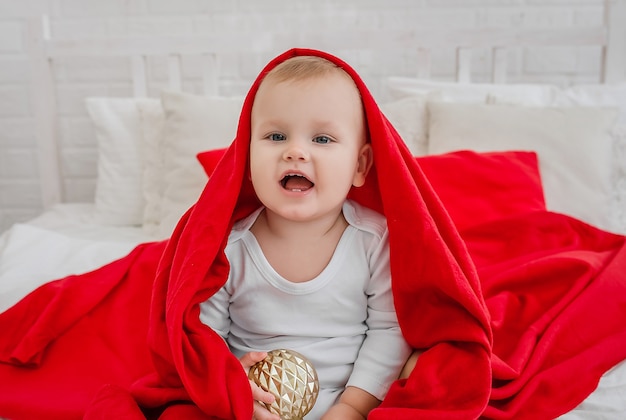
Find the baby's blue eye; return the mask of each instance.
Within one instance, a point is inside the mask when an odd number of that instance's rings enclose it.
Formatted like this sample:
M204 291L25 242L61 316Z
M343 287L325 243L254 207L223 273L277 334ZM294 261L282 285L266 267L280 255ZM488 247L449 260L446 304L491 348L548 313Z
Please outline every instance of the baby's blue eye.
M273 133L269 135L268 138L269 139L273 141L283 141L287 138L282 134L278 133Z
M332 140L330 137L326 136L318 136L313 139L313 140L315 143L322 144L328 144L332 142Z

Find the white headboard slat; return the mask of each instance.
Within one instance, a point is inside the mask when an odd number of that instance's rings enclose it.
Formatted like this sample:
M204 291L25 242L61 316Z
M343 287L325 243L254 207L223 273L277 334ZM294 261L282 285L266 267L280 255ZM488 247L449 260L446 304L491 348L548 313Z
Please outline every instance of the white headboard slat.
M429 79L431 75L432 57L431 50L426 48L417 48L417 70L416 75L418 78Z
M41 198L43 207L48 208L53 205L62 202L64 196L59 151L60 151L57 115L57 105L55 85L51 60L46 53L45 45L49 35L47 20L44 16L43 22L39 19L32 19L28 24L28 34L27 39L29 52L31 60L31 100L35 121L35 130L38 152L38 162L41 190Z
M623 82L626 76L626 0L606 0L607 6L605 9L605 22L608 29L608 38L606 46L604 50L603 65L603 82L609 84Z
M170 54L168 57L168 85L170 90L177 91L182 91L182 71L181 56L178 54Z
M457 82L462 83L470 83L471 79L471 68L472 48L461 47L456 49L456 67L457 65L456 74L456 78Z
M133 97L144 97L148 96L147 83L146 57L142 55L133 55L131 58L132 80Z
M219 95L219 81L220 63L216 54L202 54L202 73L203 93L207 96L215 96Z
M503 47L494 47L492 50L492 82L496 84L502 84L506 83L507 73L507 63L508 49Z

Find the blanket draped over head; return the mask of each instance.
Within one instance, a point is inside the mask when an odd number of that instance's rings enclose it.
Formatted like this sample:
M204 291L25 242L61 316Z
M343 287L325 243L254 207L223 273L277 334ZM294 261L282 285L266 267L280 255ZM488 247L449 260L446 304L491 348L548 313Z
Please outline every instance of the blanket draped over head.
M409 344L423 352L409 378L395 382L380 407L371 413L372 419L550 418L572 409L594 389L602 373L626 357L625 303L626 289L622 278L626 268L626 254L623 237L602 232L568 217L546 212L489 224L460 236L426 177L355 71L341 60L321 51L292 49L272 60L253 84L244 103L235 139L214 171L197 203L183 216L169 241L143 244L123 258L94 271L45 284L0 316L0 416L14 419L195 418L251 419L252 399L249 383L239 361L233 356L220 336L199 321L199 305L224 285L230 267L223 251L233 223L260 206L248 176L250 116L255 94L265 74L286 59L299 55L319 55L337 64L352 77L361 94L374 165L363 187L352 190L349 197L386 215L389 231L392 286L400 326Z

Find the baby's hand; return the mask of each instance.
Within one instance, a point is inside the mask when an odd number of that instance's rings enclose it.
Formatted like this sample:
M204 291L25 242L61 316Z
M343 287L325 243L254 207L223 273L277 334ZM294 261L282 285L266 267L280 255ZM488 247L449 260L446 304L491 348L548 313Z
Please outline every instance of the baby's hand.
M268 411L264 405L259 402L263 402L269 404L273 403L275 399L274 395L264 390L255 383L254 381L250 380L250 384L254 401L254 406L253 419L258 420L280 420L279 416ZM250 352L245 354L239 359L246 373L248 373L249 369L256 363L267 357L267 352Z

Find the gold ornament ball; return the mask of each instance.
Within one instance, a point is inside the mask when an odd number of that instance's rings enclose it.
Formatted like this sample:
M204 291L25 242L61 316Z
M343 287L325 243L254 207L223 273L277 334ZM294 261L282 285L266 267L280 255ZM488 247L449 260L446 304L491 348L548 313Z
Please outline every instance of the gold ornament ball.
M315 369L309 361L301 354L292 350L282 349L277 349L269 352L266 358L251 367L248 374L249 378L262 388L275 396L275 401L271 405L263 403L270 412L277 414L284 420L298 420L303 418L312 408L317 398L319 390L319 383Z

